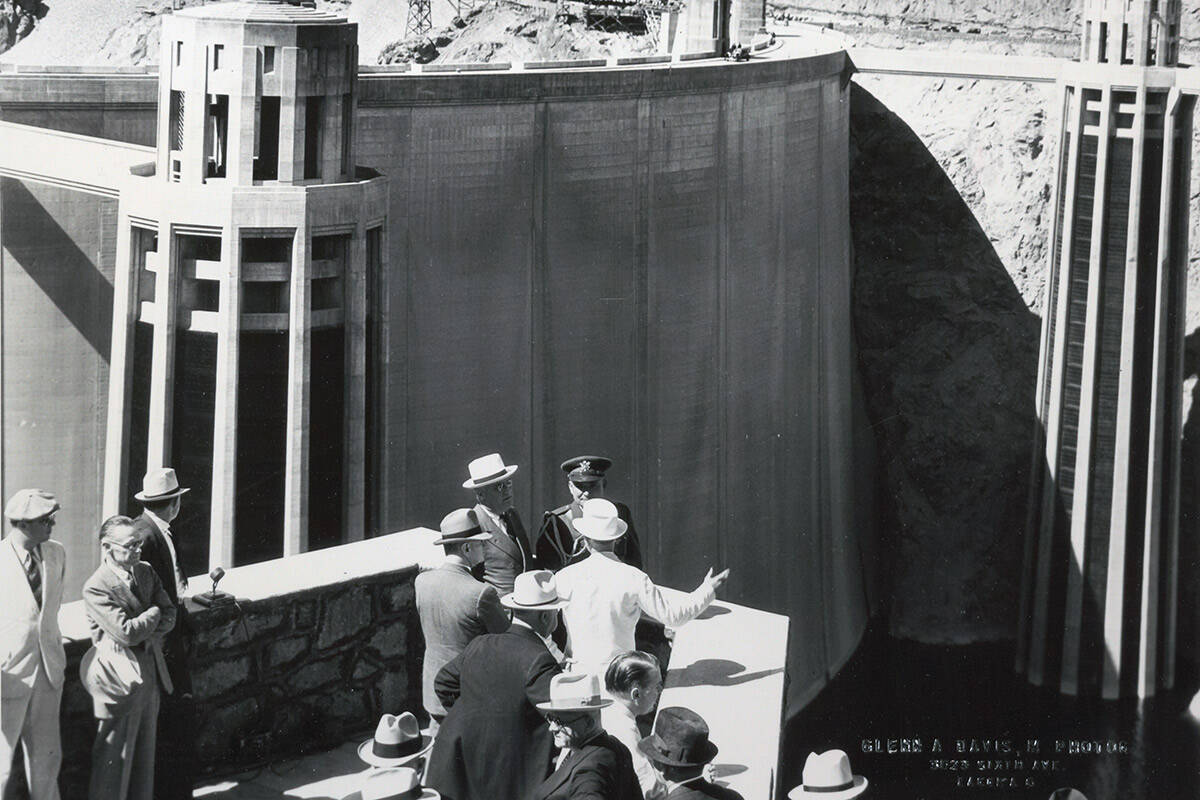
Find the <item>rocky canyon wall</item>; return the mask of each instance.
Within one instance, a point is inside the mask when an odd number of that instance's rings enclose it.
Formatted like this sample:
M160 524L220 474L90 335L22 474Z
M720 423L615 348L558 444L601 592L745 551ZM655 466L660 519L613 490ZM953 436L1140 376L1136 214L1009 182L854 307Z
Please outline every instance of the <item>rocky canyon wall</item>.
M1033 398L1046 277L1051 195L1060 119L1058 90L1051 85L922 78L857 76L851 118L851 219L855 256L854 321L870 415L878 446L887 586L887 625L894 635L929 642L968 642L1012 637L1015 629L1024 519L1035 417ZM1200 455L1200 420L1192 420L1185 429L1181 546L1181 637L1184 644L1197 641L1195 607L1194 491ZM1190 417L1200 358L1200 210L1192 180L1185 414Z

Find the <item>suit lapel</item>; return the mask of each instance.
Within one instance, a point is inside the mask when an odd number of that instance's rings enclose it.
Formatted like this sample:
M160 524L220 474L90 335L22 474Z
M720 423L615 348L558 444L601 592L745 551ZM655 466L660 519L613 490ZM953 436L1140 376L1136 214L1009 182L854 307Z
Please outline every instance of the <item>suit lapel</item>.
M476 514L482 528L492 534L491 544L499 549L517 561L522 561L522 555L519 547L511 537L494 522L489 512L481 505L476 505Z
M126 610L136 615L141 613L144 609L144 605L129 588L124 581L114 574L111 567L108 567L108 573L105 577L108 584L114 595L126 606Z
M12 543L6 539L0 541L0 569L7 573L4 578L5 585L16 587L15 594L25 605L36 609L36 602L23 567L17 556ZM43 576L43 600L45 597L45 580Z
M573 771L583 758L587 745L583 748L574 750L552 774L542 782L541 790L537 793L539 797L548 797L564 783L569 779Z

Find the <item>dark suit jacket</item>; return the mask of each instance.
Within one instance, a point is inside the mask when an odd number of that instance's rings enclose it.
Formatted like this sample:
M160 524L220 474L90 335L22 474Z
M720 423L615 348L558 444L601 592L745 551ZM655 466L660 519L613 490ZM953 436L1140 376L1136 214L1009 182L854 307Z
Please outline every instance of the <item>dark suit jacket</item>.
M669 793L668 800L743 800L742 796L734 790L711 783L703 779L698 780L679 786Z
M586 550L571 558L570 554L575 551L578 535L571 521L578 516L579 509L573 502L545 513L534 544L534 552L540 569L557 570L586 558ZM632 520L629 508L624 503L614 502L618 512L618 517L627 523L627 532L616 544L614 552L622 562L642 569L644 565L639 538Z
M524 625L514 624L506 633L478 636L440 671L434 683L437 696L448 712L434 743L427 768L426 783L441 793L444 800L522 800L550 771L552 738L546 723L534 704L548 700L550 679L561 670L539 637Z
M623 744L607 733L602 732L587 744L571 753L553 774L540 784L530 796L531 800L642 800L643 795L628 750Z
M177 695L191 694L192 688L188 659L191 649L193 631L186 605L179 600L175 574L168 545L163 534L153 520L144 512L134 520L134 529L143 540L142 561L152 567L159 578L164 590L176 608L177 620L175 627L163 642L163 654ZM186 570L181 562L180 567L186 576Z
M514 508L501 515L509 527L507 532L497 527L485 507L477 503L475 510L481 528L492 535L492 539L484 542L485 552L483 580L494 587L500 596L511 593L515 576L520 573L535 568L532 552L524 526Z
M415 599L425 641L422 686L424 707L431 716L440 720L446 713L435 693L434 682L439 671L452 659L461 653L472 640L483 634L504 632L509 626L508 615L500 604L496 590L490 585L475 579L465 567L457 563L448 563L436 569L420 573L415 580Z

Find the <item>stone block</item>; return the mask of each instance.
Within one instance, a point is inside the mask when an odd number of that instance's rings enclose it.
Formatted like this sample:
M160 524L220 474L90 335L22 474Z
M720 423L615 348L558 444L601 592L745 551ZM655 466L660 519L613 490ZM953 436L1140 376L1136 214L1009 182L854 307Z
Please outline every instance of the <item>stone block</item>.
M415 604L415 593L412 575L402 575L403 582L387 586L381 587L379 594L381 616L393 616L413 609Z
M311 599L299 600L294 603L294 627L296 631L309 630L315 627L317 620L317 600L313 598Z
M270 670L284 669L294 665L299 659L310 651L310 637L306 635L298 635L275 640L267 645L264 658L264 670Z
M408 669L404 666L400 665L388 669L378 681L379 707L376 712L380 715L387 713L398 714L406 710L413 711L417 709L412 702L413 692L410 692ZM415 693L419 700L420 686L420 680L418 679Z
M403 621L398 620L387 623L379 623L366 645L377 653L381 658L388 660L404 656L407 651L407 626Z
M372 619L372 607L369 589L365 587L353 586L324 600L316 648L318 652L343 643L363 632L370 626Z
M378 676L384 667L377 661L364 654L360 654L355 660L351 674L351 679L355 684L372 683Z
M233 753L236 736L249 730L260 717L259 701L253 697L225 705L213 707L203 706L197 709L198 728L196 732L196 744L197 756L201 766L213 766L238 761Z
M254 672L251 655L244 654L231 658L219 660L200 665L193 672L194 695L207 700L217 698L236 687L249 683Z
M344 674L343 665L345 658L339 654L334 656L304 664L288 677L287 684L293 695L303 695L320 688L337 684L344 681Z

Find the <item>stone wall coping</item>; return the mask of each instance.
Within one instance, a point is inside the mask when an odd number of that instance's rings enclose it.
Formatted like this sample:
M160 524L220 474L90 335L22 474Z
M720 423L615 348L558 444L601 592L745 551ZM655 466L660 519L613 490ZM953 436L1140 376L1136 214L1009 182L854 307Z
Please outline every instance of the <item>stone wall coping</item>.
M718 780L741 794L747 800L771 800L778 796L776 785L785 699L785 673L790 619L786 616L718 600L698 618L680 627L675 634L668 673L658 709L674 706L688 707L705 719L710 729L710 740L720 748L714 762Z
M431 543L440 535L429 528L418 527L401 532L271 560L227 569L218 589L231 593L240 602L255 602L285 595L316 591L321 588L407 570L430 569L442 563L443 549ZM66 642L88 640L90 636L82 600L62 605L59 615L60 627ZM212 583L206 573L189 578L189 592L195 594L209 590ZM194 613L202 614L207 610L188 598L188 608Z

